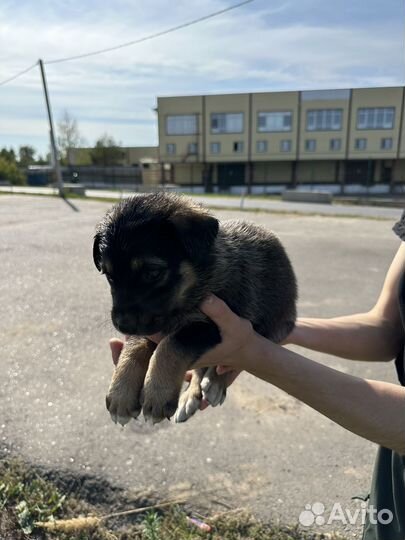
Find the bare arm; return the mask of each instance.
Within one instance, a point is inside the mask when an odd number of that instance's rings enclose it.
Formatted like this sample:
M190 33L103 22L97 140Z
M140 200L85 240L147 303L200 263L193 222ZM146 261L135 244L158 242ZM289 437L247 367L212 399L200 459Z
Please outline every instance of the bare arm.
M209 302L205 302L201 308L220 328L222 339L221 344L202 356L194 367L210 366L222 364L234 369L245 370L287 392L350 431L369 440L396 451L401 454L405 454L405 388L389 383L364 379L345 374L304 357L271 342L254 332L250 323L236 316L221 300L214 298Z
M288 343L299 345L303 347L350 359L372 361L388 361L393 359L400 349L403 338L403 333L398 306L398 289L401 276L405 269L405 243L402 243L389 269L381 292L376 304L369 312L328 319L302 318L298 320L295 328L288 338Z

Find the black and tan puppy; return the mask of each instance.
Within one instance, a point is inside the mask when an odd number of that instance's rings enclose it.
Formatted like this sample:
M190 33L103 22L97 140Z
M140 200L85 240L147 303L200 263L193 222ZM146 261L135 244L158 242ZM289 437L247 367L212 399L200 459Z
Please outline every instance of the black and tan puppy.
M121 332L131 336L125 346L114 374L107 397L107 406L113 419L123 424L143 411L145 417L157 422L175 415L176 421L185 421L197 410L203 395L214 406L223 402L226 392L225 377L216 375L215 369L194 370L191 384L178 400L185 373L202 354L219 343L221 338L217 327L199 311L199 304L211 292L223 299L237 314L251 321L258 333L277 342L283 340L293 328L296 316L297 287L292 267L281 243L273 233L254 224L240 221L228 221L221 223L188 198L160 193L136 196L116 204L97 227L93 254L96 267L105 274L111 287L113 324ZM164 337L157 346L145 337L160 332Z

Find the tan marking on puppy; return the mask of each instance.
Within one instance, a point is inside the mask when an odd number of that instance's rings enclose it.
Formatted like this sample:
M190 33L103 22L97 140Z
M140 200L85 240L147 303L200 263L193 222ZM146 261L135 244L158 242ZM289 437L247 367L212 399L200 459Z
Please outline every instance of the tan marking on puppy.
M143 259L147 264L151 264L164 267L167 267L167 263L166 260L156 256L149 256L151 257L146 257Z
M187 261L183 261L180 265L180 273L183 279L176 296L177 301L181 301L189 289L196 284L197 280L197 276L194 270L192 265Z
M154 265L167 268L167 264L165 260L158 257L151 256L149 257L136 257L132 259L130 264L132 269L134 270L138 270L144 266L150 264L150 265Z
M136 271L140 269L144 263L143 259L137 258L133 258L132 260L131 258L130 265L132 270Z
M124 425L132 418L136 418L139 414L141 410L140 397L150 359L156 346L155 344L144 338L130 337L126 343L121 354L111 382L106 399L106 404L109 411L114 422Z

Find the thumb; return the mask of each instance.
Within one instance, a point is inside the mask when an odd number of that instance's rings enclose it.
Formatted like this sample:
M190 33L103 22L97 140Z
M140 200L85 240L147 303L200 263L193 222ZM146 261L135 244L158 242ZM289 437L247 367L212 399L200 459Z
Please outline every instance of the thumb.
M110 348L114 365L117 366L119 359L121 353L124 345L123 341L117 338L111 338L109 341Z
M223 365L219 365L216 367L216 371L217 375L222 375L226 373L234 371L235 369L234 367Z
M201 311L211 319L215 323L216 323L221 330L225 330L234 323L238 316L234 313L231 310L224 301L214 295L209 295L203 302L200 307Z

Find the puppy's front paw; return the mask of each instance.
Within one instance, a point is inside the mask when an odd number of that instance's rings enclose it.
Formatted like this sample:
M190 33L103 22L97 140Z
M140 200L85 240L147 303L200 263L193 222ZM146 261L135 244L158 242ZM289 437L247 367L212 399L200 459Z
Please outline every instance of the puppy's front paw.
M148 366L150 358L156 346L151 342L145 339L141 339L134 337L129 337L120 356L119 361L114 373L106 398L106 404L112 419L115 423L119 422L121 425L125 425L131 418L137 418L141 410L140 396Z
M136 419L139 415L141 410L141 406L139 398L140 390L135 388L131 385L131 381L119 380L119 381L113 379L106 397L106 405L109 412L114 423L118 423L123 426L129 422L132 418Z
M201 383L201 387L203 394L204 399L213 407L220 405L222 405L226 397L226 376L222 375L218 375L216 372L216 367L208 369Z
M190 417L194 415L199 408L201 403L202 395L199 385L190 384L186 390L181 394L179 401L178 407L176 411L174 419L176 423L181 423L187 421Z
M141 402L142 400L142 408L145 421L149 421L153 424L159 423L166 418L170 420L177 408L179 397L179 391L175 388L171 387L168 385L159 385L151 378L147 378L142 393Z

